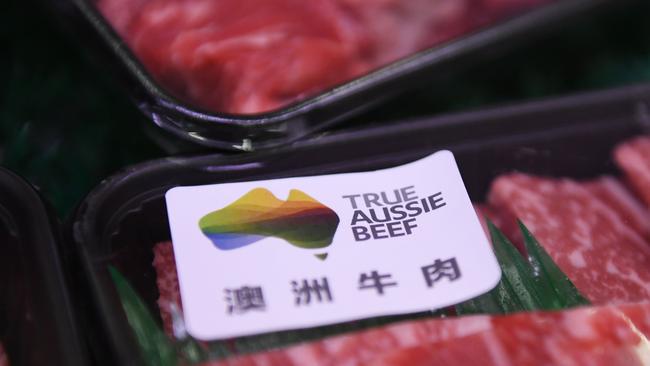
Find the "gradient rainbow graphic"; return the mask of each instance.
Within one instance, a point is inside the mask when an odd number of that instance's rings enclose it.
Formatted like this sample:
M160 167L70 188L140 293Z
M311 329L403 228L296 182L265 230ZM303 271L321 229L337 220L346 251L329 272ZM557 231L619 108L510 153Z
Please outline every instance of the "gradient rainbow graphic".
M281 200L274 196L269 190L262 188L255 188L237 200L223 208L208 214L200 219L199 226L204 235L208 237L218 249L231 250L246 246L268 237L280 238L299 248L312 249L325 248L331 244L339 223L339 217L334 211L303 192L295 189L291 190L286 201ZM318 258L325 259L328 254L317 254Z

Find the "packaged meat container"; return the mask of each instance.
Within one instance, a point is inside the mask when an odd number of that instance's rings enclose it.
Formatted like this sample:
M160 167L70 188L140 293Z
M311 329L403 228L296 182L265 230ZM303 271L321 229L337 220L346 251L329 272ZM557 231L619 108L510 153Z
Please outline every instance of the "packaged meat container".
M55 216L36 191L26 182L7 170L0 168L0 233L1 240L0 271L2 278L0 285L0 365L86 365L89 360L86 346L82 339L76 312L72 306L69 289L68 275L62 254L60 228Z
M490 204L477 207L517 244L520 240L507 225L508 213L522 219L542 244L553 241L553 235L569 235L574 221L561 222L559 216L539 220L538 212L520 212L521 206L509 204L526 197L513 190L504 199L502 186L524 184L541 195L551 192L551 196L537 201L549 202L548 211L573 207L608 227L614 221L623 225L605 235L592 237L594 245L618 229L625 231L625 244L616 249L623 253L628 245L640 245L626 256L632 261L644 259L649 249L638 243L649 239L648 201L643 203L643 184L632 173L644 155L630 147L641 144L635 139L650 134L650 85L631 87L431 118L394 122L388 125L339 132L265 152L234 156L209 155L184 158L169 158L134 166L106 180L88 196L76 212L71 234L79 254L82 276L86 281L88 307L93 309L90 331L104 342L96 342L98 354L115 356L106 364L141 364L145 362L124 312L108 267L118 270L140 297L160 329L165 325L170 332L173 314L160 314L157 304L159 296L172 296L168 275L174 272L171 252L159 245L171 239L164 194L173 187L348 172L370 171L411 162L443 149L453 152L472 202ZM622 303L642 303L614 311L647 318L636 325L646 337L650 329L645 304L648 288L632 284L622 293L614 294L598 290L607 287L606 279L595 285L570 266L583 266L591 260L587 252L557 253L558 248L545 247L576 285L598 308L588 314L600 314L597 319L609 319L609 315L599 316ZM585 330L596 324L562 322L559 317L568 316L587 323L590 316L579 309L550 314L539 313L538 324L560 324ZM408 357L434 357L410 343ZM325 353L342 347L346 338L317 349ZM307 331L293 334L293 343L315 338ZM418 364L397 361L402 355L389 355L381 364ZM602 353L575 349L578 357L596 357ZM553 329L536 329L551 343ZM275 354L265 360L276 362L289 356ZM616 272L616 262L601 265L612 273ZM232 340L224 346L237 354L236 341ZM291 357L311 352L304 347L293 352ZM512 336L515 344L527 349L523 339ZM447 363L461 364L468 361L451 357ZM486 317L468 317L481 325ZM552 221L559 233L543 226ZM370 346L367 338L363 344L356 343L355 348ZM631 364L612 358L610 363ZM403 332L399 325L388 332ZM615 326L597 325L604 331ZM527 314L519 314L514 319L526 318ZM610 258L608 253L594 258ZM454 322L451 317L438 322ZM510 337L508 330L500 336ZM583 358L583 364L594 364Z
M98 58L113 66L112 72L125 82L140 109L161 129L168 132L161 135L171 138L179 138L199 145L228 150L255 150L283 145L340 122L422 81L449 77L470 64L491 57L506 49L578 17L587 16L591 10L615 2L603 0L568 0L530 1L518 11L508 11L492 23L483 20L475 26L435 42L435 46L409 56L351 80L338 80L319 92L313 92L288 105L266 112L254 114L227 113L207 110L180 99L159 83L102 15L93 0L65 0L56 3L70 19L67 25L74 26L75 33L88 37L87 46L101 51ZM495 6L504 6L518 2L490 1ZM117 3L112 9L146 2ZM253 88L261 90L264 86L260 81ZM489 17L486 12L475 17ZM451 7L454 2L444 2ZM122 22L119 17L114 22Z

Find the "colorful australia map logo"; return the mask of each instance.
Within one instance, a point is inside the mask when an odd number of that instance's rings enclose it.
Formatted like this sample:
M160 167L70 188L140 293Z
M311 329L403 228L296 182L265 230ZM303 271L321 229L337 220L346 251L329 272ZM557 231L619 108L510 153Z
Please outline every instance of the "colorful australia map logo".
M295 247L307 249L315 249L326 248L331 244L339 223L339 217L334 211L303 192L295 189L291 190L286 201L280 200L268 190L263 188L256 188L222 209L209 213L200 219L199 226L204 235L208 237L217 248L224 250L230 250L249 245L268 237L274 237L282 239ZM328 254L323 253L315 255L320 259L325 259Z

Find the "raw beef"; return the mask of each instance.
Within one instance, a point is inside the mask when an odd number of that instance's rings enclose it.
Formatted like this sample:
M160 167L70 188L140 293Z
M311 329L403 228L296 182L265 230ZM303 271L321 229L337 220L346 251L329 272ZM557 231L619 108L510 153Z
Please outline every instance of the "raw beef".
M648 338L650 338L650 311L648 311L650 304L646 302L645 305L637 304L626 304L618 306L619 310L621 310L630 320L634 325L639 332L643 334Z
M650 137L644 136L628 141L617 147L614 153L615 159L618 165L625 173L630 183L647 205L650 206Z
M97 6L158 82L179 98L211 111L249 114L273 110L317 93L415 52L446 41L524 10L553 0L251 0L98 0Z
M154 250L154 259L153 264L156 271L156 278L159 294L158 304L165 331L170 337L173 333L172 310L172 306L176 306L180 310L182 309L180 295L179 286L174 255L173 250L173 246L171 242L162 242L155 245Z
M625 223L635 230L642 236L649 240L650 236L650 211L641 203L634 196L620 181L613 177L605 176L595 180L584 184L587 189L604 203L609 206L611 210L619 215Z
M488 199L510 223L520 218L536 237L553 259L584 295L596 304L614 304L650 300L650 245L633 229L624 222L620 215L579 183L566 179L547 179L521 174L510 174L498 178L494 181ZM509 232L510 238L521 243L520 233Z
M650 357L650 344L643 329L647 329L647 320L650 316L650 305L643 303L630 305L585 308L556 312L523 313L506 316L474 316L435 320L412 321L348 335L277 350L206 363L202 366L210 366L337 365L567 365L640 365ZM639 320L645 325L636 325Z
M427 365L574 365L610 366L619 365L647 365L650 354L650 345L646 334L641 333L625 312L615 307L583 308L576 310L552 313L524 313L508 316L493 318L490 330L468 336L396 350L380 354L370 363L377 366L398 365L422 366ZM650 307L646 304L627 306L626 310L642 314L647 318L650 314Z
M318 341L300 344L288 348L275 350L233 358L225 362L213 362L214 365L281 365L285 366L314 365L352 365L367 364L379 354L395 349L400 349L467 336L489 330L491 326L490 316L474 316L465 318L433 319L404 322L340 336L332 337Z

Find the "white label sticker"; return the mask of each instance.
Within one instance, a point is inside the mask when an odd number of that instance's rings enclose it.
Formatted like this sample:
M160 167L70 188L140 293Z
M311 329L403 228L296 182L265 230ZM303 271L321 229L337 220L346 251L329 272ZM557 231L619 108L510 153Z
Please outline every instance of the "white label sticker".
M468 196L453 156L449 151L441 151L418 161L401 166L377 171L174 188L167 192L166 198L187 331L194 337L205 341L275 331L318 326L372 317L432 310L458 303L480 295L494 288L500 279L500 269Z

